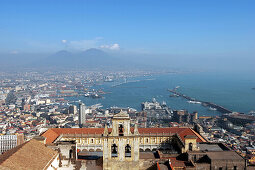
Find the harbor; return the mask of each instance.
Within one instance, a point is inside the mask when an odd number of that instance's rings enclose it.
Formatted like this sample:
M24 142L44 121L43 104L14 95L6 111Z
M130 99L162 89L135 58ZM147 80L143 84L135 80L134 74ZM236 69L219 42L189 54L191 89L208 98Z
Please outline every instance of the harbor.
M232 113L232 111L224 107L217 104L211 102L198 100L189 96L186 95L176 91L178 90L180 86L175 87L177 88L171 89L168 89L168 91L172 93L170 96L171 97L181 97L187 100L188 100L189 103L198 104L200 104L205 107L209 107L207 108L211 110L216 110L223 114L228 113Z
M208 79L208 77L203 77L208 83L199 85L197 84L190 83L188 76L183 75L178 80L176 75L171 74L169 75L164 75L149 77L153 80L148 81L148 77L135 77L127 79L127 82L131 81L142 80L138 82L132 83L128 83L114 87L111 86L125 81L121 78L112 82L103 82L102 84L90 85L85 84L86 89L73 89L82 95L76 96L66 97L66 99L71 100L81 100L87 105L92 105L98 103L102 103L104 108L108 108L113 105L110 103L115 103L116 106L123 107L131 107L140 110L141 108L140 103L148 100L154 98L159 102L165 101L172 108L177 110L180 109L185 109L191 111L189 112L197 111L199 115L204 115L208 116L217 115L223 114L212 107L201 107L203 103L198 103L193 100L185 99L176 95L175 97L168 97L175 94L167 91L167 89L173 89L178 85L182 86L176 91L195 99L198 100L206 101L221 105L230 110L239 112L248 113L252 110L254 110L254 99L253 97L254 95L249 84L247 84L247 88L234 88L229 90L226 90L225 86L220 86L218 90L212 91L205 91L214 87L207 85L217 81L217 79ZM102 94L98 92L96 93L104 98L94 98L88 96L87 92L93 92L94 88L94 92L101 90L109 94ZM235 90L241 97L236 99L232 95ZM241 100L241 98L247 98L247 100ZM197 79L196 75L191 78ZM214 95L213 100L212 98L213 94ZM85 98L85 94L87 95Z

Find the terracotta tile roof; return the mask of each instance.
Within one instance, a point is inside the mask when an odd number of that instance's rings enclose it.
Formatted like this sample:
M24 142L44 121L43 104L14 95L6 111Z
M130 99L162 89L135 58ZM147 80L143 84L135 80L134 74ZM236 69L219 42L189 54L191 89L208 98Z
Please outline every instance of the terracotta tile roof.
M46 138L46 143L53 143L55 140L55 138L56 140L59 135L60 134L56 133L54 129L50 129L48 130L44 133L41 135Z
M1 155L0 156L0 165L13 154L26 144L27 143L22 143L24 144L19 145L16 147L8 151Z
M203 142L208 142L205 138L200 135L192 129L190 129L199 139L200 140Z
M174 127L170 127L168 128L140 128L138 129L140 134L147 134L152 133L150 134L157 133L179 133L188 128L180 128Z
M52 143L62 134L103 134L104 130L104 128L53 128L48 130L41 136L47 137L46 138L46 142L47 144ZM180 138L184 141L184 137L187 135L192 135L197 137L197 142L206 142L206 140L201 136L190 128L174 127L170 127L168 128L139 128L138 130L140 134L163 134L161 133L169 134L167 133L175 134L175 133L179 134ZM131 128L131 132L133 132L135 128ZM108 131L111 132L111 128L109 128Z
M74 133L79 134L103 134L104 130L104 128L52 128L54 129L50 129L52 130L58 134L58 135L63 134L76 134Z
M170 166L174 168L182 168L186 167L185 164L185 162L180 160L177 160L176 157L170 157L169 160L170 158L171 165Z
M168 128L139 128L139 133L141 134L145 134L152 133L150 134L157 133L167 133L165 134L170 133L177 133L184 142L185 139L183 138L187 135L192 135L197 137L197 142L206 142L206 140L200 135L190 128L175 127L172 127Z
M48 166L47 165L58 153L49 148L48 148L42 143L33 139L8 151L1 155L0 156L0 167L6 169L17 170L15 169L24 170L31 170L43 169Z
M185 136L188 135L196 136L197 138L197 142L206 142L206 140L200 135L190 128L185 128L185 130L181 131L183 132L178 133L182 140L184 141L185 140Z

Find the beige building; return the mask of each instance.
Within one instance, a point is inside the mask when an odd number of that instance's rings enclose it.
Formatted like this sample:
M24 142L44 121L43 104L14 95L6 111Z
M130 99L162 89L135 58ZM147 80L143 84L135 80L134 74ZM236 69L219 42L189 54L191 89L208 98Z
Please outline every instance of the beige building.
M69 128L59 129L61 128L50 129L43 134L46 139L46 143L49 144L61 142L75 141L77 149L77 156L84 154L88 154L102 156L103 162L103 169L107 170L110 169L140 169L145 166L140 159L141 158L140 153L149 152L159 150L162 152L170 154L177 154L184 153L188 151L198 151L197 143L206 142L204 138L191 129L189 128L146 128L130 127L130 119L128 113L121 112L113 116L112 123L112 128L72 128L74 129Z
M133 133L131 132L130 125L130 119L128 115L122 112L113 117L112 124L112 129L111 133L108 132L108 128L106 126L104 132L102 139L103 139L103 169L107 170L111 170L111 169L115 170L126 169L132 169L136 170L139 169L139 134L137 126L135 126Z
M189 128L146 128L130 127L130 119L128 114L122 112L113 116L112 123L112 128L77 128L79 129L64 128L48 129L45 133L6 152L0 156L0 169L32 169L65 170L69 169L78 170L138 170L158 169L185 170L241 170L245 169L249 170L254 169L254 166L247 166L244 158L221 143L209 143L201 136Z

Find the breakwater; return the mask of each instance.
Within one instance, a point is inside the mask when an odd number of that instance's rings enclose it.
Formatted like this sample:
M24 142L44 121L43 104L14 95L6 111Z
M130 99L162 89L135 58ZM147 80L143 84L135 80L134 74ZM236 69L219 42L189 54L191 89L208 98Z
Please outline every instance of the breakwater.
M176 88L172 89L168 89L168 91L172 93L177 97L181 97L190 101L199 102L203 105L201 106L208 107L211 109L215 109L220 112L224 114L225 113L232 113L232 111L224 107L217 104L211 102L198 100L189 96L186 95L179 92L177 92L177 89L179 88Z

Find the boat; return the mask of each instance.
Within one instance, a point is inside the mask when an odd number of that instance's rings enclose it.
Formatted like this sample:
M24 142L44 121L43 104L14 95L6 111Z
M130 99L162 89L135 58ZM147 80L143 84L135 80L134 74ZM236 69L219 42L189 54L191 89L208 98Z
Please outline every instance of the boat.
M192 100L186 102L189 102L187 103L196 104L201 104L201 102Z
M91 94L90 97L93 98L102 98L102 96L97 94L98 93L93 93L95 94Z
M216 111L217 109L218 108L209 107L209 110Z
M86 97L90 97L90 93L88 92L83 95Z
M172 94L172 95L169 96L171 97L178 97L180 96L176 94Z
M90 107L95 108L100 108L104 106L100 103L93 105Z
M104 96L97 94L99 93L93 92L88 92L83 95L86 97L97 98L101 98Z

